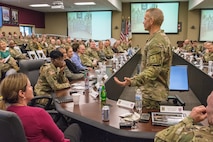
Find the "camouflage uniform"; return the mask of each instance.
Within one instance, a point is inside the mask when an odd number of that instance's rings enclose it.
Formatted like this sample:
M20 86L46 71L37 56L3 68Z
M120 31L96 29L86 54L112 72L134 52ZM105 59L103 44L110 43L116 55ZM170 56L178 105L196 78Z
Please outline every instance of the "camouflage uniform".
M93 62L89 57L89 56L85 54L81 54L80 57L81 63L85 66L89 67L93 67Z
M189 117L186 117L184 120L177 124L173 126L168 127L168 128L161 131L156 134L155 138L155 142L213 142L213 126L206 126L194 125L193 123L193 119Z
M184 49L188 52L191 52L192 50L192 46L190 45L186 45L182 48Z
M112 58L114 53L111 47L109 46L107 47L106 48L105 46L104 51L106 58L108 58L108 59Z
M119 53L123 53L124 51L124 50L120 44L119 46L117 46L118 51Z
M87 57L90 57L91 60L98 59L96 60L100 60L98 53L98 52L89 47L88 49L87 47L87 50L85 54L89 56Z
M169 83L169 76L170 68L172 60L171 44L170 41L163 31L159 31L152 35L147 41L146 45L145 46L143 51L142 49L142 67L143 71L139 74L131 78L131 86L139 86L143 94L143 106L148 109L158 109L159 107L159 103L160 101L164 101L167 99L169 88L168 89Z
M0 51L0 60L3 59L5 59L9 57L7 56L10 56L9 59L8 58L7 62L3 63L0 63L1 65L1 72L4 73L8 71L9 69L13 68L17 71L21 70L20 69L18 66L16 61L10 54L9 50L4 51L6 52Z
M213 52L209 52L207 53L206 53L203 55L204 59L204 61L208 62L209 61L213 61Z
M52 63L47 63L43 65L42 65L40 69L40 75L37 82L35 86L35 93L38 95L50 95L51 92L63 89L71 87L68 80L63 73L64 72L59 72L60 70L60 68L56 68Z
M85 76L84 75L83 73L72 73L67 66L66 66L64 70L64 73L66 77L67 77L69 81L81 79Z
M9 48L10 54L14 59L18 60L23 59L27 59L27 57L26 56L15 49L13 48Z

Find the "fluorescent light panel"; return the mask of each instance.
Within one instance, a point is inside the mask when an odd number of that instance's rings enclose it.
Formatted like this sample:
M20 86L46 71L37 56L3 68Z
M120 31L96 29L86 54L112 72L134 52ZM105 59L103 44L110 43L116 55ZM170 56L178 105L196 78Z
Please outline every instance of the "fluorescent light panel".
M32 7L50 7L50 5L48 4L32 4L28 6Z
M96 3L94 2L77 2L73 4L77 5L96 5Z

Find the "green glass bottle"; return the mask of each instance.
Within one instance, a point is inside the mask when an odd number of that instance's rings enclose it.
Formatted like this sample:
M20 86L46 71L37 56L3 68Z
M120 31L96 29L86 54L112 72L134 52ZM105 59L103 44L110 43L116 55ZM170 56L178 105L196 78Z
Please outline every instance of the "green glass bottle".
M106 101L106 97L107 93L106 92L105 87L106 86L102 85L101 94L101 101L104 102Z

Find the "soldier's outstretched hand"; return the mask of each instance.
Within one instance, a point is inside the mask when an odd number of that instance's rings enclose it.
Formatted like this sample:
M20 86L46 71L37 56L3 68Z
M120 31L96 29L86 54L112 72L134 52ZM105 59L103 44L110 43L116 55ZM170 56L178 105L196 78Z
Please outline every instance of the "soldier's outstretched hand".
M131 83L130 78L126 77L124 77L124 81L120 81L117 77L114 77L114 80L118 85L123 86L129 86Z

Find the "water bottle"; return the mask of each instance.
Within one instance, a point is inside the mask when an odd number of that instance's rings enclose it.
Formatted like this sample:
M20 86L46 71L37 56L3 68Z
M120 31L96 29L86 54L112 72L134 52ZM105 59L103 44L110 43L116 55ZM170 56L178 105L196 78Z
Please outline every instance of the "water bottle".
M142 113L142 93L140 89L138 89L136 90L135 99L135 109L138 111L136 112Z
M90 72L86 71L84 73L85 86L85 90L88 90L89 88L89 73Z

